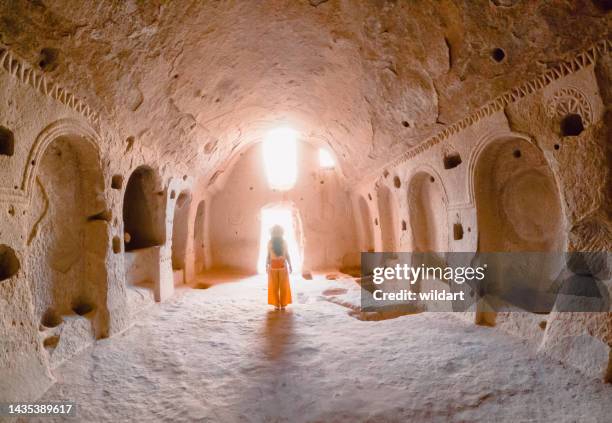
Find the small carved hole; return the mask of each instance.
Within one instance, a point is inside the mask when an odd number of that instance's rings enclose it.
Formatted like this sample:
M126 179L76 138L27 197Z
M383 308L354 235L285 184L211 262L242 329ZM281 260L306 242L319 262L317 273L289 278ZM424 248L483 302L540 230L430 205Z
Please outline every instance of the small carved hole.
M74 313L80 316L83 316L93 311L95 308L93 305L86 302L79 302L74 305L72 309Z
M97 220L109 222L112 220L112 210L108 209L101 212L91 216L89 216L87 220L91 222L92 221L99 221Z
M505 59L506 55L503 49L499 48L494 48L491 52L491 57L495 62L499 63L501 62Z
M521 151L518 149L517 149L513 151L513 157L516 158L520 158L522 155Z
M569 114L563 118L561 122L561 134L564 136L577 136L581 134L584 129L582 117L578 114Z
M39 66L43 71L47 72L51 72L57 68L59 60L59 50L54 48L43 48L40 52Z
M454 240L459 240L463 239L464 231L461 223L455 223L453 226L453 236Z
M401 225L401 227L402 231L406 231L407 229L407 224L405 220L402 220Z
M407 128L410 127L410 123L409 122L404 120L403 122L402 120L402 125Z
M401 186L401 181L399 177L398 176L394 176L394 180L393 178L395 188L400 188Z
M13 249L6 245L0 243L0 282L8 279L16 275L20 268L20 264L18 259Z
M132 150L135 140L134 136L129 136L126 140L126 152L128 152Z
M122 248L121 247L121 241L120 237L116 236L114 236L112 240L112 245L113 253L117 254L121 253Z
M371 202L372 198L372 197L370 193L368 193L368 198Z
M374 222L377 227L379 223L378 221L378 218L376 218L375 217Z
M12 156L14 153L14 137L13 132L4 126L0 126L0 155Z
M443 164L445 169L450 169L454 168L458 166L462 163L461 155L457 153L453 153L448 155L443 158Z
M559 150L560 149L560 145L558 144L554 144L553 148L556 150Z
M42 326L49 328L53 328L58 326L63 323L62 317L52 308L48 308L45 312L42 317L41 322Z
M170 194L170 199L174 199L176 197L176 193L173 189Z
M116 174L118 175L113 175L111 182L111 188L114 189L118 190L122 189L123 181L124 179L122 175L120 175Z
M60 337L59 335L54 335L44 339L43 344L44 348L52 350L56 348L59 343Z

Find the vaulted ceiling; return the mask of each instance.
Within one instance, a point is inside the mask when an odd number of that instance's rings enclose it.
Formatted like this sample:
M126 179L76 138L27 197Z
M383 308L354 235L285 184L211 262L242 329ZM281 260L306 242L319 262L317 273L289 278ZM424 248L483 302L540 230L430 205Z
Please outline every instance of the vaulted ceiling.
M93 105L125 137L134 136L138 145L150 146L164 163L209 174L226 162L231 152L262 138L263 133L280 123L292 125L313 142L330 145L349 177L374 168L518 83L537 74L609 34L611 18L604 3L595 1L427 0L244 0L222 1L176 0L89 1L77 0L0 0L0 41Z

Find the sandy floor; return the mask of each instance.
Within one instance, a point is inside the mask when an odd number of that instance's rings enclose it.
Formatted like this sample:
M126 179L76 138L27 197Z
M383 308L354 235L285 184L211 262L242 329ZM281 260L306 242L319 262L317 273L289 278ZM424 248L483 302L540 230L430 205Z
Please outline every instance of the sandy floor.
M612 386L586 379L576 372L539 356L519 341L491 328L475 326L442 313L419 314L381 321L361 321L349 316L348 309L325 300L320 294L334 283L322 280L294 281L294 306L284 312L271 311L265 304L266 290L263 278L251 279L188 291L168 303L153 306L140 315L140 322L120 336L100 342L57 370L58 383L41 400L71 400L79 404L79 421L94 422L162 421L175 422L360 422L480 421L485 422L568 421L605 422L612 416Z

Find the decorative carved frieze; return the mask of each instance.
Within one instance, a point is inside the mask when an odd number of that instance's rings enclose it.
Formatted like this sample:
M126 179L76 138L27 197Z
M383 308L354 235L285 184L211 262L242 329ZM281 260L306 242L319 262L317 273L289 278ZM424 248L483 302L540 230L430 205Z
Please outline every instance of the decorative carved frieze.
M502 110L508 105L538 91L556 81L595 63L599 57L607 56L612 50L612 41L605 39L595 44L588 49L578 54L571 60L558 65L539 76L520 85L502 94L463 118L451 124L436 134L412 148L391 163L386 165L385 168L390 168L398 166L433 147L474 124L480 120ZM592 120L592 113L588 102L583 102L580 96L569 97L569 91L559 92L558 100L554 103L556 108L577 108L589 114L582 116L589 124ZM362 181L375 178L379 171L361 179L357 184L361 183Z
M18 58L5 46L0 46L0 67L10 75L16 78L22 83L31 86L39 92L56 100L79 113L86 118L91 125L98 131L100 127L100 118L99 114L83 101L79 99L73 94L40 72L36 70L26 62Z
M556 91L546 104L546 111L549 117L553 118L565 116L569 114L580 114L585 125L591 124L593 121L593 113L592 108L585 94L576 88L570 87L563 87Z

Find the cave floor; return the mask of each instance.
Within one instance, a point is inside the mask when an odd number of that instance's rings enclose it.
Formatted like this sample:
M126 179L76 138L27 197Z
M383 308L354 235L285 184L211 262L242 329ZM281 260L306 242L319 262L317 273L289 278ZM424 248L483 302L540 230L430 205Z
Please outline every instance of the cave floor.
M56 370L57 382L40 401L63 400L77 402L79 421L96 422L160 421L177 422L304 422L502 421L515 422L538 421L607 421L612 412L612 386L588 379L572 369L536 355L533 349L519 340L492 328L476 326L444 313L424 313L380 321L362 321L348 315L349 309L330 302L320 293L332 286L338 286L338 281L292 279L294 305L285 311L274 312L266 303L265 279L259 276L213 286L208 289L184 290L167 303L150 307L140 314L138 322L123 334L99 342Z

